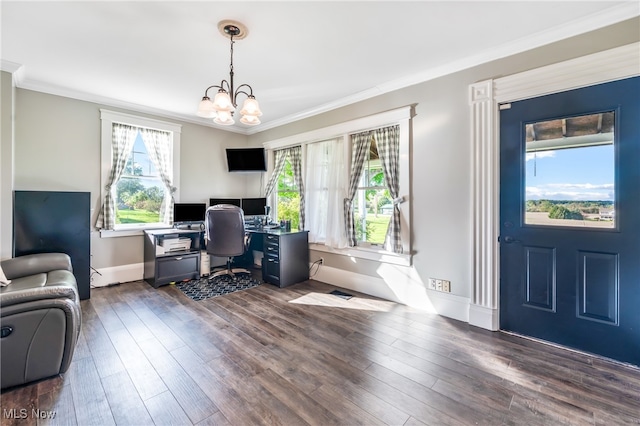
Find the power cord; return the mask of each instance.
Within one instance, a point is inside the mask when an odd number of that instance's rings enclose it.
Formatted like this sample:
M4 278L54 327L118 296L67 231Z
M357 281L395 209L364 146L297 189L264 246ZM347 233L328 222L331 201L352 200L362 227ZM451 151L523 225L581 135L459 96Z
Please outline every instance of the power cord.
M311 279L312 278L316 275L319 270L320 266L324 264L324 259L322 258L319 259L313 262L309 269L309 274ZM312 271L315 265L316 267L315 272L312 272Z

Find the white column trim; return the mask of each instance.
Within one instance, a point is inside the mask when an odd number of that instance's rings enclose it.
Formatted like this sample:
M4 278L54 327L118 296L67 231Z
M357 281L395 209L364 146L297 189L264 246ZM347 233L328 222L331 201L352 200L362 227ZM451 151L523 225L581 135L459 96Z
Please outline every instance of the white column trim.
M499 229L499 169L498 144L494 143L496 136L496 107L493 94L493 81L489 80L470 85L469 100L471 106L473 166L473 235L474 241L473 258L474 262L473 275L473 286L469 312L469 324L492 330L498 330L498 303L499 247L497 241Z
M499 246L497 240L499 233L499 123L498 104L505 103L565 91L640 75L640 42L624 46L500 78L476 83L469 86L469 96L471 128L471 138L473 150L473 254L474 264L472 296L469 307L469 323L489 330L499 330Z

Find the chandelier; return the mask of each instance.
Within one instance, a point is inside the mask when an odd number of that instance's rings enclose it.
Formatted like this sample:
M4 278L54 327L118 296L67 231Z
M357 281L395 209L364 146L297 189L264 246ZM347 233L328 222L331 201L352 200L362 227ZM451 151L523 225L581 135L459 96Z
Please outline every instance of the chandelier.
M255 125L260 124L259 118L262 114L259 107L258 101L254 97L252 88L247 84L242 84L234 89L233 47L235 42L234 38L241 39L245 37L247 33L246 29L242 24L232 21L221 21L218 25L219 30L225 37L229 37L230 41L230 69L229 80L222 80L220 85L212 85L207 88L203 97L199 104L197 115L206 118L213 118L214 123L222 125L233 125L235 122L233 118L234 111L237 107L238 95L244 94L246 98L240 111L241 116L240 122L247 125ZM208 95L208 91L213 88L219 89L218 90L212 102Z

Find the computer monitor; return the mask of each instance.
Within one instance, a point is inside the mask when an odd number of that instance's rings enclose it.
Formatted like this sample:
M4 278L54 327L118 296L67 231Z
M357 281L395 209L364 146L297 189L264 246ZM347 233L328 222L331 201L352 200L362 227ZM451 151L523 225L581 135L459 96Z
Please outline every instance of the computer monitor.
M209 201L209 205L210 207L215 205L222 204L228 204L233 205L239 207L241 207L241 199L237 198L210 198Z
M184 223L203 222L205 219L206 203L174 203L174 223Z
M266 198L242 198L242 207L245 216L255 216L259 215L261 216L265 215Z

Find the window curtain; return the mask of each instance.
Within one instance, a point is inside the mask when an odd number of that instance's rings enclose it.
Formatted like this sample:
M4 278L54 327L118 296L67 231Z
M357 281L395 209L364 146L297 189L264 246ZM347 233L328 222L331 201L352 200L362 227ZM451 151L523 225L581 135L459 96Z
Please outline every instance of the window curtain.
M304 184L302 176L302 151L301 146L288 148L289 159L291 163L294 176L294 181L299 190L300 198L299 214L300 216L300 230L305 230L305 193Z
M348 192L347 196L344 200L344 212L345 230L347 237L348 245L353 247L357 245L353 207L353 200L357 192L359 181L363 171L365 161L369 153L371 138L371 131L352 135L352 158Z
M399 125L385 128L378 129L373 132L373 136L377 144L379 158L382 166L386 184L391 196L393 200L393 207L392 216L387 231L384 243L384 249L394 253L402 253L402 244L400 234L400 213L398 205L404 200L399 195Z
M334 248L347 248L347 240L344 231L344 216L342 206L346 193L345 188L346 184L344 142L341 138L334 140L307 144L305 185L306 191L306 228L309 232L309 242L322 244Z
M115 226L115 206L114 187L121 177L128 159L132 151L139 129L136 127L118 123L113 123L112 134L112 165L107 185L105 187L105 198L96 223L96 228L100 229L113 230Z
M268 198L273 191L280 175L283 171L288 153L288 149L283 149L274 151L274 159L275 164L274 169L267 184L265 188L265 196Z
M172 153L171 134L167 132L144 128L140 129L145 146L154 165L159 174L164 185L164 198L160 210L159 222L173 224L173 209L174 199L173 195L177 188L173 186L172 159Z

